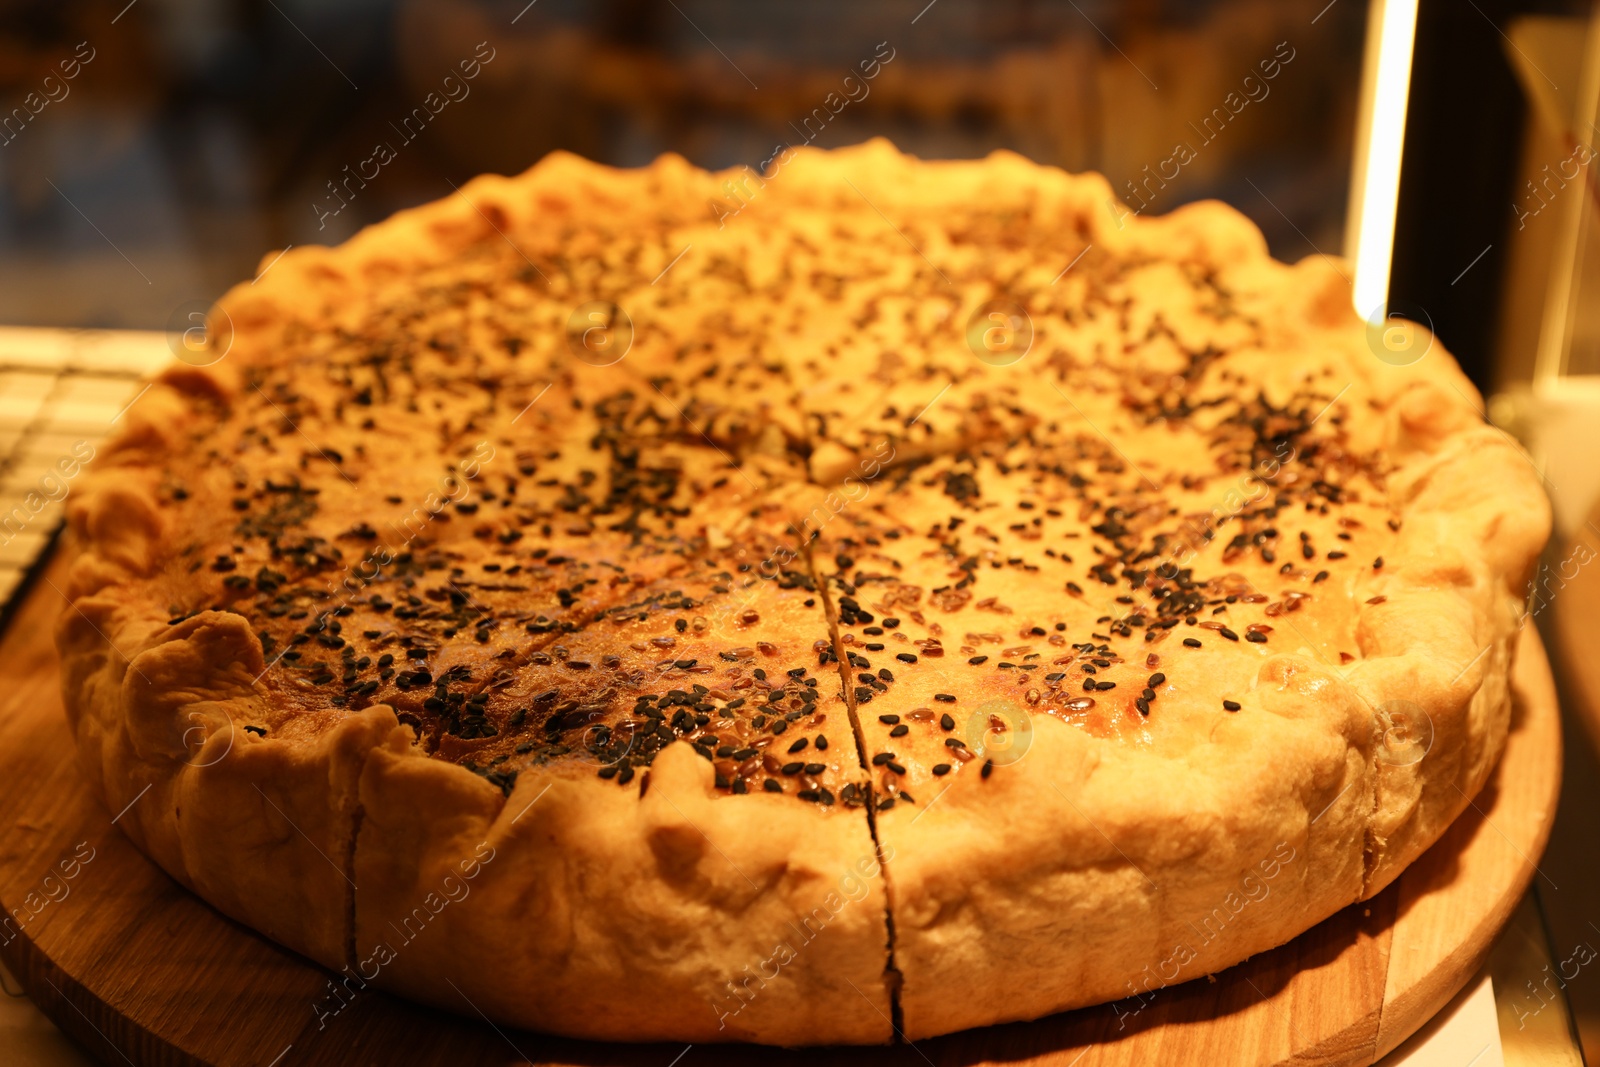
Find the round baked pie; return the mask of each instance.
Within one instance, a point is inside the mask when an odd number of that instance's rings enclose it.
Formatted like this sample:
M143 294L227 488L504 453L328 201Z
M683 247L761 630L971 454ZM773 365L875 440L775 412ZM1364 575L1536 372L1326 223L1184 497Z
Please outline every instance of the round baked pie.
M1548 509L1526 457L1480 419L1478 393L1423 331L1399 354L1354 314L1341 261L1274 262L1250 222L1216 202L1141 219L1119 210L1107 184L998 154L977 162L917 162L880 141L838 152L795 151L767 176L705 173L670 155L641 170L612 170L558 153L518 178L485 177L331 248L293 249L221 299L211 325L231 343L184 354L133 407L70 512L77 553L59 633L65 701L89 778L139 848L214 907L337 972L313 1014L330 1027L351 990L373 986L507 1024L596 1039L882 1043L1090 1005L1218 971L1378 892L1435 840L1487 779L1508 729L1508 671L1526 575L1547 534Z

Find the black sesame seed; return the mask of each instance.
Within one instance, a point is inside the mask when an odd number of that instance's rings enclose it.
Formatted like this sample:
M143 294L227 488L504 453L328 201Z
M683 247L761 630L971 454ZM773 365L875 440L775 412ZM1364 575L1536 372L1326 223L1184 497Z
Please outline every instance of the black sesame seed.
M1267 639L1266 635L1258 631L1248 631L1245 636L1246 640L1253 643L1266 643Z
M1202 643L1198 640L1193 638L1184 638L1182 643L1185 647L1196 648L1202 647Z
M992 774L994 764L992 759L987 759L982 766L980 774L981 778L986 779Z
M931 769L934 776L943 776L949 773L952 768L950 764L944 763L934 765Z
M941 728L946 731L954 730L956 724L952 716L947 713L941 716L940 723Z
M935 694L934 699L937 701L942 702L953 703L957 701L956 696L949 694Z
M804 762L796 761L782 765L781 772L786 776L792 776L800 773L804 768Z
M1152 687L1162 685L1166 680L1165 673L1158 672L1151 675L1148 680L1148 685Z
M794 742L787 750L789 754L794 754L799 752L806 748L809 743L808 738L802 737Z
M1222 704L1224 709L1231 712L1236 712L1241 710L1242 705L1236 701L1228 700L1223 700Z
M904 724L894 725L890 732L890 737L898 737L905 736L909 731L909 727Z
M768 778L763 781L763 787L765 791L773 793L779 793L783 792L781 783L777 779Z

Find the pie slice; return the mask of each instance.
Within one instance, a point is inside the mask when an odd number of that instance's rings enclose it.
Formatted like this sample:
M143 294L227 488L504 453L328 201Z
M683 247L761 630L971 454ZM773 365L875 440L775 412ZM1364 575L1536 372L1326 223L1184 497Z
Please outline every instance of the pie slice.
M804 572L735 573L711 564L641 588L580 631L548 645L510 679L466 698L470 730L446 729L430 760L415 759L411 732L401 728L369 759L361 783L362 821L355 843L356 949L360 972L410 995L460 1010L468 1005L518 1024L606 1039L650 1039L669 1029L696 1040L884 1042L892 1036L885 974L888 941L880 867L868 824L864 775L836 674L821 600ZM590 989L586 1019L571 1016L570 990ZM499 959L494 969L461 971L461 956Z
M939 991L962 973L1009 981L1003 1009L987 999L975 1011L1033 1018L1054 1001L1090 1002L1140 994L1184 977L1230 966L1239 945L1272 934L1283 916L1327 915L1363 892L1362 854L1344 846L1371 812L1372 723L1354 690L1295 631L1320 615L1310 575L1267 568L1255 587L1242 560L1219 567L1212 552L1129 567L1157 543L1165 507L1145 526L1136 508L1089 506L1091 501L1136 499L1126 468L1089 480L1048 453L932 462L874 497L863 514L824 531L815 553L838 612L841 655L850 663L851 698L864 735L879 842L892 860L887 875L906 1033L941 1032L953 1007ZM1072 968L1022 950L1057 938L1071 944ZM1345 594L1321 626L1350 632ZM1127 960L1157 961L1154 979L1118 969ZM1244 913L1236 903L1271 892L1275 903ZM1228 871L1240 886L1218 891L1216 871ZM1274 762L1270 777L1248 770L1257 759ZM1232 891L1218 916L1211 907Z

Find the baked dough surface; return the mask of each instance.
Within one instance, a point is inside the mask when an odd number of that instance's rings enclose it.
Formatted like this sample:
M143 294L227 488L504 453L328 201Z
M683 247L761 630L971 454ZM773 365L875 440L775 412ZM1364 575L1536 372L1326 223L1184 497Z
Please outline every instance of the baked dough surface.
M1548 508L1528 460L1478 416L1479 396L1437 343L1407 367L1379 357L1336 259L1276 263L1247 219L1213 202L1146 219L1112 211L1108 184L999 154L977 162L922 163L879 141L847 150L793 152L771 176L702 173L675 156L626 172L556 154L518 178L485 177L331 248L297 248L221 299L232 347L208 365L174 364L136 405L69 513L78 551L58 632L66 705L89 778L139 847L213 906L336 971L343 991L373 985L496 1022L597 1039L863 1044L918 1037L1128 997L1223 969L1380 890L1436 839L1487 779L1507 732L1509 663L1526 576L1548 533ZM345 999L331 988L310 1010L329 1026Z

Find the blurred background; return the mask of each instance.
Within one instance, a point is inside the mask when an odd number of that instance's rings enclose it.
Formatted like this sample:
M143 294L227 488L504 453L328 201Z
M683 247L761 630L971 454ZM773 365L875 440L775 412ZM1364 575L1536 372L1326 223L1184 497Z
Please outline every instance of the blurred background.
M1257 221L1280 259L1343 250L1369 9L1364 0L938 0L870 4L852 0L756 5L714 0L117 0L72 3L0 0L0 323L62 326L164 328L175 311L252 276L266 252L301 243L333 243L400 208L432 200L479 172L517 173L557 147L616 165L640 165L669 149L711 168L769 160L778 144L846 145L878 134L927 157L973 157L1001 147L1074 170L1101 170L1131 205L1160 213L1189 200L1219 196ZM1518 317L1507 300L1538 303L1555 213L1536 211L1551 195L1530 185L1570 156L1586 2L1431 1L1420 5L1394 269L1396 294L1420 306L1485 390L1531 375L1538 315ZM807 123L859 62L889 57L859 100ZM1180 142L1195 152L1174 178L1150 181ZM1600 369L1600 328L1585 327L1581 359Z
M295 244L335 242L400 208L432 200L478 172L517 173L557 147L616 165L640 165L669 149L709 168L762 163L782 144L844 145L880 134L925 157L974 157L1002 147L1066 169L1103 171L1130 204L1157 213L1194 199L1219 196L1257 221L1280 259L1343 250L1368 16L1365 0L1038 0L752 5L719 0L128 0L54 3L8 1L0 12L0 323L161 329L174 310L251 276L265 252ZM1483 388L1529 372L1537 331L1503 305L1543 288L1544 247L1516 259L1512 245L1530 230L1557 230L1531 184L1568 156L1586 3L1461 0L1421 4L1395 265L1395 294L1420 305ZM805 121L864 59L889 57L865 93L823 122ZM1148 181L1181 142L1196 155L1172 180ZM1585 329L1583 360L1600 368L1600 331Z
M716 0L408 0L112 0L106 3L0 3L0 116L53 76L68 91L25 122L0 123L0 322L44 325L163 328L172 309L252 276L264 252L294 244L333 243L401 208L438 198L478 172L518 173L557 147L616 165L641 165L670 149L703 166L760 165L781 144L847 145L881 133L920 156L975 157L1001 147L1074 170L1103 170L1119 189L1169 157L1178 140L1194 144L1198 155L1148 208L1160 212L1197 198L1224 197L1258 221L1281 258L1341 249L1366 13L1362 0L1337 0L1311 25L1320 3L1067 0L939 0L912 22L926 0L881 5L842 0L762 5ZM874 54L891 57L863 96L823 123L802 121ZM449 98L442 80L479 55L491 58ZM69 82L58 67L78 51L92 56ZM340 190L345 207L323 218L349 174L378 175ZM1275 57L1294 56L1265 82L1257 63ZM1248 102L1236 117L1223 103L1229 92ZM380 144L394 159L363 167ZM1218 107L1228 122L1201 124Z

